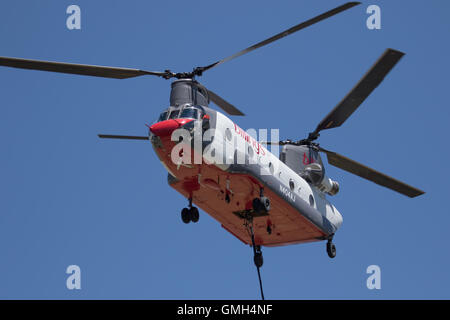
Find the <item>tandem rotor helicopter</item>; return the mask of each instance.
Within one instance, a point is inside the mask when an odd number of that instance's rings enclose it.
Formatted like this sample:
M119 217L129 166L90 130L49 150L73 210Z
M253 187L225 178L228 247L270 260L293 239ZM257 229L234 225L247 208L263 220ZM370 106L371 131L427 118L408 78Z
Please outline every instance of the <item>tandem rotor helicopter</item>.
M159 159L168 172L168 184L188 199L188 206L180 211L183 223L199 222L199 211L194 204L210 215L221 224L223 228L253 248L254 262L257 268L262 298L264 299L259 268L263 265L261 246L278 246L326 240L326 250L330 258L336 257L336 248L332 241L343 220L342 216L325 195L334 196L339 190L339 184L327 177L320 153L325 153L329 164L349 172L410 197L417 197L424 192L339 154L321 147L316 141L322 131L341 126L382 81L404 54L398 50L387 49L357 84L317 126L306 138L295 141L290 140L258 142L223 114L209 107L211 101L231 116L244 116L241 111L212 91L200 84L196 79L211 69L360 4L360 2L349 2L301 23L232 55L208 65L194 68L191 72L176 73L169 70L161 72L122 68L0 57L0 66L119 79L148 75L175 80L171 83L170 106L161 113L157 122L149 126L149 136L132 136L99 134L100 138L141 140L150 142ZM174 148L183 144L180 154L186 151L196 152L189 141L173 139L173 135L179 129L186 129L192 137L198 133L211 132L211 139L200 146L200 153L204 160L199 163L173 162L172 152ZM222 151L231 146L234 150L227 165L212 161L203 151L209 149L209 157L218 158L230 157ZM281 146L279 157L268 151L263 144ZM267 164L266 174L262 174L261 163ZM235 148L235 141L240 141L244 148ZM240 156L244 161L236 161Z

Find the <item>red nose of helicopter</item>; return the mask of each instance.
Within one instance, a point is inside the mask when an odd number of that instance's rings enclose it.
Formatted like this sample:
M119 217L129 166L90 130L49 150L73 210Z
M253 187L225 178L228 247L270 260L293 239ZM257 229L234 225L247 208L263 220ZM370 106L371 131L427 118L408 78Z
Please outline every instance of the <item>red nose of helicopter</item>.
M193 120L194 119L171 119L163 121L154 124L150 127L150 131L155 135L159 137L166 137L171 135L173 131L177 129L187 123Z

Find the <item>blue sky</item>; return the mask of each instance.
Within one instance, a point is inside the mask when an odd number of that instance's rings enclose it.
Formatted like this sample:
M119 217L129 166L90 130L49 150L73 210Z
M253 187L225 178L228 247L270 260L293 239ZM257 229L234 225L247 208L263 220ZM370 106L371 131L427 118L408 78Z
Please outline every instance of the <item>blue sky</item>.
M234 119L242 128L279 128L282 138L301 139L339 102L388 46L407 54L343 127L322 133L320 141L323 147L336 151L426 191L425 196L410 199L327 165L328 176L340 182L341 192L332 199L345 220L335 239L338 255L333 261L326 256L325 242L263 249L265 261L262 271L266 299L411 299L448 298L450 256L447 231L450 221L448 206L449 153L448 148L448 82L450 47L448 40L450 3L443 0L426 1L371 1L214 69L201 78L201 82L243 110L248 116ZM198 224L183 225L179 212L188 202L166 184L166 173L148 143L128 141L99 141L96 133L146 134L145 124L153 121L168 104L170 82L153 77L117 80L2 68L0 72L0 299L41 299L259 299L258 281L250 249L224 230L203 211ZM291 26L337 6L346 1L85 1L2 1L0 5L0 56L5 56L159 70L190 71L192 67L211 63ZM366 7L378 3L382 12L381 30L366 29ZM82 290L67 290L65 269L72 264L80 265ZM66 8L72 4L80 5L82 20L81 30L66 29ZM375 264L381 267L381 290L366 289L366 267Z

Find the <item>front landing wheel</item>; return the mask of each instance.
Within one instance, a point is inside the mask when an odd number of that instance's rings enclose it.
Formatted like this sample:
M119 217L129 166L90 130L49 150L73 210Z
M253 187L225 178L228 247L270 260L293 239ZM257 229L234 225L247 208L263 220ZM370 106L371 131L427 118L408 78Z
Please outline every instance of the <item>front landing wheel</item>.
M187 208L183 208L181 212L181 216L182 220L185 224L188 224L191 220L191 213L189 209Z
M193 206L190 210L191 220L193 223L197 223L199 220L199 212L198 208L194 207Z

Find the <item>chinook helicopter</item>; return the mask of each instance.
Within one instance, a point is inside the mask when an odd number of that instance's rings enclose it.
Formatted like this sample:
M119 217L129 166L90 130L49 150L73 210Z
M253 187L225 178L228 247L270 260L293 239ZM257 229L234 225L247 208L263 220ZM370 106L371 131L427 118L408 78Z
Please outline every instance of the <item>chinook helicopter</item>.
M168 184L188 200L187 207L181 210L181 218L184 223L198 223L200 215L196 205L220 223L222 227L244 243L252 247L260 285L261 295L264 300L260 272L263 262L261 246L271 247L326 240L326 252L331 259L337 256L333 238L343 221L342 215L326 197L339 193L339 183L327 177L320 153L325 153L329 164L354 174L409 197L417 197L424 192L339 154L321 147L316 141L322 131L341 126L382 81L405 54L397 50L387 49L357 84L316 127L306 138L300 140L258 141L222 113L211 108L209 104L213 102L230 116L244 116L242 112L217 94L205 87L196 79L211 69L358 5L361 2L349 2L290 28L232 55L208 65L194 68L191 72L176 73L169 70L159 72L134 69L43 61L5 57L0 57L0 66L110 78L123 79L147 75L157 76L166 79L175 79L171 84L170 105L149 128L148 136L134 136L99 134L102 139L123 139L149 141L162 164L168 170ZM264 145L281 146L279 157L270 152ZM200 144L195 145L196 135L201 137ZM189 161L196 157L202 161Z

